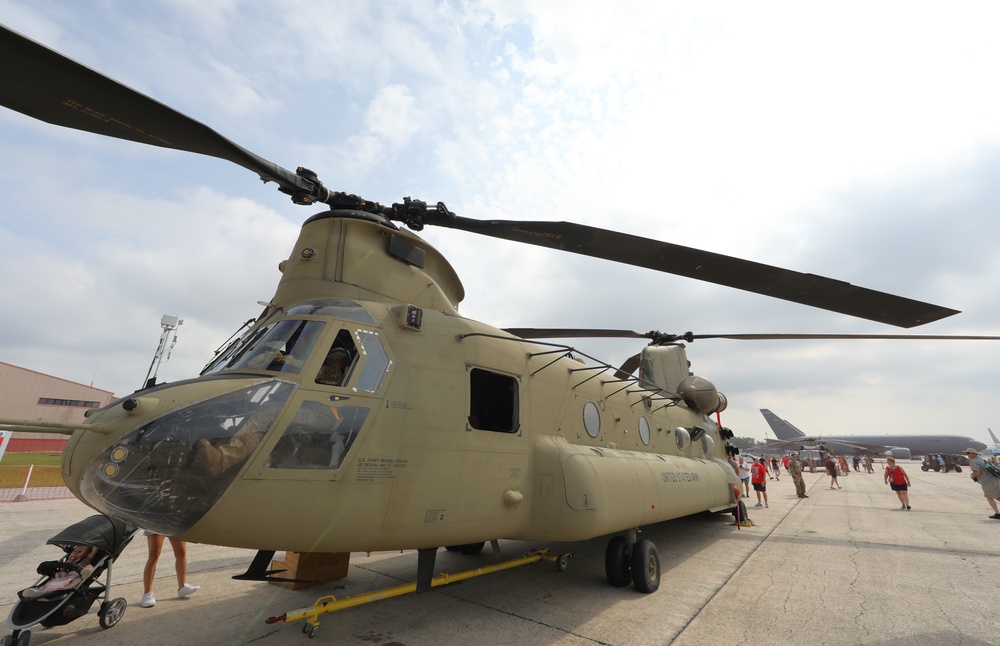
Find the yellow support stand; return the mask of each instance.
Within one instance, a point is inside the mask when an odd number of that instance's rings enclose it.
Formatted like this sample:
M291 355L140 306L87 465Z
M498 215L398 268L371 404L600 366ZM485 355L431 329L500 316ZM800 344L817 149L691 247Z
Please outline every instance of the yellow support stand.
M304 620L303 632L314 638L319 628L319 616L332 612L362 605L415 592L418 584L414 582L379 590L370 593L346 597L338 599L331 595L319 598L312 606L289 611L280 616L267 618L266 624ZM568 567L568 560L573 554L564 554L557 556L548 555L548 550L533 550L525 556L491 565L464 571L454 574L442 573L431 580L431 588L443 586L481 576L545 560L556 563L558 571L565 571Z

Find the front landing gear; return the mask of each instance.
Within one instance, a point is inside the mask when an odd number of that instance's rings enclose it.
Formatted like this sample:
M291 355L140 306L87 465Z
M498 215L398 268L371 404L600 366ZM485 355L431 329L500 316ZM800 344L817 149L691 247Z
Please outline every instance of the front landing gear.
M605 566L608 582L614 587L624 587L632 583L637 591L650 594L658 589L660 581L660 562L656 546L647 539L635 540L636 531L632 529L628 536L615 536L609 543L606 551Z

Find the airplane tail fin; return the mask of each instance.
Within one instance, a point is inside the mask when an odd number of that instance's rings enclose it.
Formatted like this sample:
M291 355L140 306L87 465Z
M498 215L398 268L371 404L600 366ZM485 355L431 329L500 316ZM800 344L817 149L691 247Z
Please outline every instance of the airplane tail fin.
M790 423L780 418L768 409L759 409L768 424L778 440L790 440L807 435Z
M1000 446L1000 441L992 431L989 427L988 430L989 433L991 438L996 446Z

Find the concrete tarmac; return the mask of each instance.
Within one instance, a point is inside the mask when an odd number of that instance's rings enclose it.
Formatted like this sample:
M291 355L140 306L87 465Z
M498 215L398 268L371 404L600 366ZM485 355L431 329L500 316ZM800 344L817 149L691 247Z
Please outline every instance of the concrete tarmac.
M964 473L921 473L918 462L903 462L913 482L910 511L904 511L880 474L853 473L841 479L842 489L831 490L826 475L805 473L809 499L797 499L790 476L768 483L769 509L749 507L755 527L736 529L730 515L700 515L647 527L642 533L659 547L662 569L661 587L653 595L607 585L604 573L605 538L570 544L540 545L501 540L503 555L510 559L538 546L575 554L566 573L545 561L424 592L323 615L314 641L302 633L303 622L266 624L265 618L308 606L327 594L343 598L415 580L416 553L353 554L348 578L298 591L230 578L245 571L253 551L190 544L188 581L203 588L187 599L176 599L172 555L167 544L158 566L155 592L159 602L151 609L138 608L146 549L141 532L113 565L112 596L128 599L129 607L117 627L100 629L96 609L66 626L32 629L31 643L85 646L212 644L308 645L317 643L374 646L517 644L547 646L753 644L940 644L974 646L1000 643L1000 590L1000 520L994 520L979 487ZM45 541L69 524L94 513L76 500L0 504L0 612L7 616L20 589L34 583L37 563L59 556ZM467 556L440 550L435 570L452 573L492 563L489 545L481 555Z

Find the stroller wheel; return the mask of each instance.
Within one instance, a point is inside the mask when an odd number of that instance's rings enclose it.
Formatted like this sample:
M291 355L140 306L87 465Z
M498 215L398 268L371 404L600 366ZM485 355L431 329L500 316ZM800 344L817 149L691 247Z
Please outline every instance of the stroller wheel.
M5 635L0 638L0 646L12 646L12 635Z
M108 602L102 603L99 613L99 623L102 628L107 629L116 625L124 615L127 608L127 601L123 598L116 598Z

